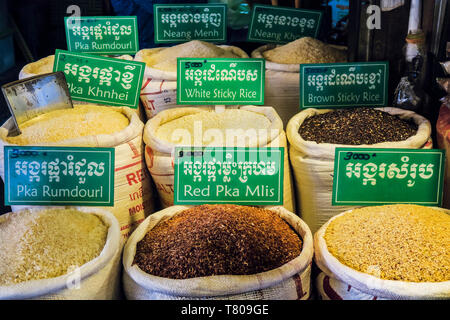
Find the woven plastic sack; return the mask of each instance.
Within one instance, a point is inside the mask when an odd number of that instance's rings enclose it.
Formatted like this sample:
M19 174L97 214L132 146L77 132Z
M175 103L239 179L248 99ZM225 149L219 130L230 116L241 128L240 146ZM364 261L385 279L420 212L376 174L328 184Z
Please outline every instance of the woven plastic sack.
M99 256L85 264L75 271L58 277L46 279L34 280L7 286L0 285L0 300L11 299L65 300L95 300L118 299L121 297L120 285L121 261L120 231L117 220L112 213L106 210L97 208L75 207L74 209L85 212L95 214L101 218L109 227L105 245ZM8 216L15 213L8 213L0 217L0 222L8 218ZM41 210L41 208L33 208L29 210Z
M332 218L315 233L314 238L315 261L318 267L322 270L323 274L320 274L316 280L316 286L320 297L325 300L385 300L450 299L450 281L440 282L410 282L394 280L384 280L368 274L357 271L343 264L328 251L324 235L330 222L339 216L346 214L349 210ZM437 208L444 211L450 215L450 210Z
M88 147L113 147L115 151L114 207L104 207L113 213L118 219L122 234L125 240L137 225L145 219L145 217L154 212L154 194L151 179L146 170L143 156L144 148L142 140L142 132L144 125L139 119L136 113L132 109L125 107L115 109L121 111L130 121L129 125L123 130L110 135L105 134L81 137L53 143L40 144L43 145ZM13 128L12 117L0 128L0 174L4 182L4 162L3 145L10 145L6 140L9 130ZM12 212L28 207L26 206L12 206Z
M273 62L266 60L265 64L266 68L265 76L264 101L265 105L269 105L274 107L280 116L285 126L294 115L298 113L300 97L299 96L299 86L300 76L299 71L300 67L299 64L282 64ZM264 58L262 53L277 47L273 44L268 44L255 49L251 54L252 58ZM345 47L331 46L339 49L343 49Z
M188 107L188 105L177 105L176 91L177 85L177 73L170 71L164 71L146 66L144 75L144 79L140 97L142 103L148 120L161 111L168 109L179 107ZM237 47L223 45L219 48L230 51L242 58L248 58L248 55L244 51ZM137 52L134 59L138 61L144 62L142 56L144 51L159 51L165 48L155 48L151 49L144 49Z
M333 181L335 148L340 147L350 147L345 145L322 143L319 144L313 141L305 141L299 134L299 129L305 119L315 115L334 111L329 109L324 109L320 110L311 108L303 110L292 118L289 122L287 128L287 135L290 146L289 151L291 164L294 174L294 179L296 187L297 210L299 211L302 218L309 226L314 233L330 218L341 212L356 207L352 206L332 206L332 191ZM427 149L432 148L431 131L431 126L429 121L423 117L413 112L396 108L378 108L376 109L398 116L403 119L412 119L418 126L418 130L416 134L404 141L396 142L387 142L370 145L352 145L351 147L360 148L365 148L369 147L378 148L404 148L419 149L423 148Z
M136 230L131 236L124 247L123 260L124 271L123 280L124 289L127 299L134 300L150 300L171 299L177 300L186 299L205 299L236 300L240 299L251 300L273 300L277 299L290 300L307 300L310 295L310 281L313 252L312 235L307 225L294 214L281 207L264 207L275 212L289 224L302 238L303 246L301 254L296 258L276 269L252 275L226 275L202 277L187 279L171 279L153 276L144 272L136 265L132 265L136 251L136 244L144 237L147 232L163 221L188 208L184 206L174 206L165 209L147 218Z
M444 184L444 188L443 207L450 209L450 106L444 103L440 109L439 115L436 126L437 136L437 142L439 149L446 149L446 170Z
M155 135L158 127L162 124L180 117L205 111L201 108L190 107L164 111L148 121L144 129L145 156L147 167L155 183L159 196L160 201L163 208L174 205L174 156L175 145L160 139ZM294 212L295 204L293 198L293 188L287 148L287 143L281 120L273 108L269 107L241 106L240 109L262 114L266 116L271 122L271 126L269 130L270 136L260 139L260 144L256 141L252 140L246 145L235 145L239 147L284 147L284 167L283 206L288 210Z

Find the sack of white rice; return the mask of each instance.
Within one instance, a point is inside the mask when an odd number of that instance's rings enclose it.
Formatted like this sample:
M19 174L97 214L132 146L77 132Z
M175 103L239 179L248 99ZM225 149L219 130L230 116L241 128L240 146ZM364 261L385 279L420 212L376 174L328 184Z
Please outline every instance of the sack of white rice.
M0 216L0 299L90 300L99 299L120 299L120 274L121 268L120 261L121 253L119 225L115 217L108 211L96 208L73 208L50 207L29 209Z

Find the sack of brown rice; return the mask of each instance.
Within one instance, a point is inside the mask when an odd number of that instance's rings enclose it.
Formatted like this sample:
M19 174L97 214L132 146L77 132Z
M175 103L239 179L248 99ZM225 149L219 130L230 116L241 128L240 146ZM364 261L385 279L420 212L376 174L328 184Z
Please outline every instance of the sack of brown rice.
M285 147L284 160L284 173L283 206L290 211L294 212L293 190L287 148L287 143L281 120L272 107L243 106L237 109L227 107L224 112L219 113L212 109L203 109L194 107L166 110L161 112L147 122L144 130L145 156L147 167L154 180L162 206L165 207L172 206L174 202L174 152L176 146L196 146L259 147L263 148L270 147Z
M312 236L306 224L294 214L281 207L264 207L260 208L230 205L203 205L194 207L176 206L167 208L147 218L131 236L125 247L123 256L124 274L123 284L126 297L133 300L162 299L245 299L260 300L275 299L292 300L299 299L304 300L310 298L310 287L311 265L313 254Z
M4 180L4 162L3 145L41 145L88 147L111 147L115 149L114 206L105 208L114 214L119 222L123 237L126 239L133 229L150 214L154 212L154 194L152 188L151 179L146 170L143 156L144 148L142 140L142 132L144 125L133 110L125 107L116 108L94 105L75 105L73 109L61 109L42 114L22 124L22 134L14 137L8 137L9 130L14 128L11 117L0 129L0 174ZM12 206L13 211L20 210L24 206Z
M300 99L299 94L299 64L346 62L346 50L344 48L326 44L316 39L308 37L303 37L287 44L278 46L271 44L260 47L253 51L251 55L252 58L264 58L266 63L264 100L266 105L273 106L280 116L284 124L287 125L288 121L298 112Z
M293 170L296 189L298 211L303 220L307 223L313 232L317 231L328 219L344 210L354 208L354 206L332 206L332 194L335 150L338 147L409 148L416 149L432 147L430 122L423 117L413 112L395 108L360 108L339 110L321 109L304 109L290 120L287 127L287 136L290 145L289 149L291 165Z
M0 216L0 299L78 300L117 299L121 296L120 287L121 255L120 232L117 220L109 211L96 208L79 208L49 207L28 209Z
M320 298L330 300L355 299L450 299L450 211L445 209L410 205L388 205L384 206L367 207L349 210L332 218L314 235L315 261L323 273L315 280Z
M177 57L204 58L248 58L248 55L242 50L236 47L223 45L219 46L206 42L196 40L170 47L164 47L148 49L143 49L137 52L134 60L146 63L143 85L141 92L141 101L144 107L148 120L159 112L167 109L186 106L186 105L176 105Z

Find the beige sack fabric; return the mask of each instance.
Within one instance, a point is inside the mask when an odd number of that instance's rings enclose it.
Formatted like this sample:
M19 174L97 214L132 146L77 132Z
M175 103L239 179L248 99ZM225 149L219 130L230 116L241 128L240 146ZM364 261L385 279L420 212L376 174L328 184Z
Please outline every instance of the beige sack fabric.
M343 211L355 207L351 206L332 206L332 193L335 147L347 147L343 145L323 143L319 144L313 141L305 141L298 132L304 120L312 116L334 111L330 109L324 109L320 110L311 108L303 110L292 118L289 122L286 130L288 139L290 145L289 150L291 165L293 170L296 189L297 209L301 217L309 226L313 232L317 231L325 222L335 215ZM429 121L423 117L413 112L396 108L378 108L376 109L398 116L402 119L412 119L418 126L417 134L404 141L396 142L388 142L369 145L353 145L350 147L397 148L411 148L416 149L432 147L431 134L431 126Z
M177 279L170 279L153 276L144 272L136 265L132 265L136 251L136 245L145 235L148 231L155 227L158 223L167 219L188 208L184 206L173 206L154 214L146 219L131 236L124 248L123 261L124 270L123 281L124 289L127 299L139 300L174 299L206 299L235 300L239 299L254 300L273 300L277 299L288 300L293 300L297 299L304 300L308 299L310 295L310 287L311 265L313 254L312 235L307 225L298 217L282 207L263 207L275 212L283 219L302 237L303 247L301 254L296 258L276 269L252 275L226 275L202 277L181 280Z
M157 137L156 133L159 127L163 124L185 116L208 111L200 108L190 107L188 108L180 108L163 111L148 121L144 129L145 156L147 167L155 183L158 193L163 208L168 207L173 205L174 193L174 155L175 145ZM241 147L285 147L284 160L284 207L288 210L294 212L295 204L293 198L293 189L287 149L287 143L281 120L273 108L268 107L243 106L238 109L254 112L260 115L264 115L270 122L269 136L259 137L260 142L254 140L249 141L247 145L235 145Z
M300 79L299 70L299 64L290 64L278 63L267 60L265 63L266 67L265 78L264 101L266 105L273 106L280 116L285 126L286 126L289 120L298 112L300 99L299 92L299 83ZM264 53L277 47L276 45L268 44L255 49L251 54L251 58L265 58ZM344 51L344 47L329 46Z
M385 280L366 273L355 270L343 264L329 252L324 236L327 228L334 219L345 214L350 211L346 211L336 216L331 219L319 229L314 236L315 262L322 271L316 279L316 287L320 298L324 300L394 300L450 299L450 281L438 282L411 282L396 280ZM443 211L450 215L450 211L440 208L434 208Z
M120 232L117 220L112 213L104 209L80 207L75 207L74 209L88 213L96 214L109 226L108 233L105 245L99 256L80 267L77 273L68 274L53 278L36 280L29 281L7 286L0 286L0 300L9 299L67 300L96 300L119 299L121 296L120 286L121 260ZM15 213L9 213L0 217L0 221L7 219L9 215ZM43 207L30 209L33 210L39 210Z
M118 220L123 238L126 239L135 227L146 218L145 217L154 212L154 194L151 183L151 179L146 170L143 155L144 148L142 140L142 132L144 125L139 119L136 113L131 109L124 107L114 109L119 110L129 119L129 125L123 130L110 135L95 135L75 138L54 143L40 144L43 145L88 147L113 147L115 150L115 166L114 207L105 207L114 214ZM0 128L0 174L4 181L4 160L3 145L10 145L6 140L8 133L13 127L12 117ZM21 209L25 206L13 206L11 210L16 211Z
M176 93L177 83L176 85L177 76L176 71L166 71L147 66L146 65L144 76L143 85L141 89L141 96L140 96L147 118L151 118L161 111L168 109L179 107L186 107L186 105L176 105ZM157 53L163 48L153 48L151 49L143 49L137 52L135 56L135 61L145 61L145 56L151 56L153 52ZM223 45L218 47L236 56L243 58L248 58L248 55L244 51L236 47Z

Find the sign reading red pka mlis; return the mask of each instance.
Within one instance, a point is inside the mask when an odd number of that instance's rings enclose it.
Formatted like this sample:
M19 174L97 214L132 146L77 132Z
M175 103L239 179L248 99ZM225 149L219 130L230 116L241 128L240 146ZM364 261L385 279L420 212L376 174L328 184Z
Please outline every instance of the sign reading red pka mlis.
M72 100L76 100L115 106L125 106L136 109L138 107L140 91L142 84L145 67L145 63L104 57L79 53L75 53L62 50L56 50L53 71L60 71L64 72Z

